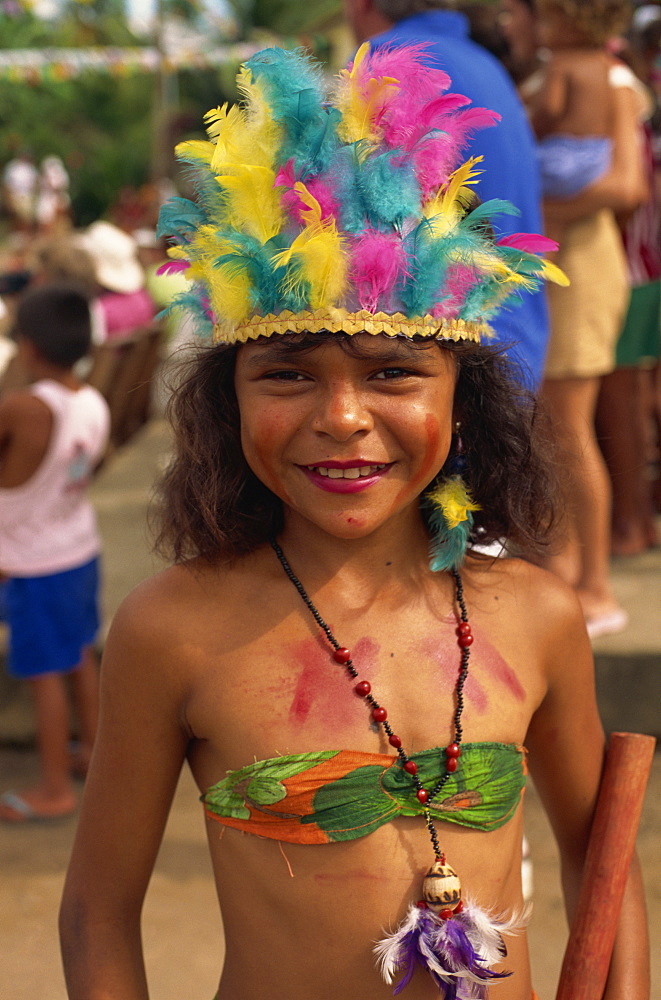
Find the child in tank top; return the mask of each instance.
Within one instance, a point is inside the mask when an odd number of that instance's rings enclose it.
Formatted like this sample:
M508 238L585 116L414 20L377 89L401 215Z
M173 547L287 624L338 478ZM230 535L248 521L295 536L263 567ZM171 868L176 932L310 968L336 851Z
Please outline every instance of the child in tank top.
M0 570L8 579L6 601L10 638L7 667L11 676L27 680L34 704L42 776L36 786L19 792L9 791L0 797L0 819L11 823L62 817L74 812L76 802L70 771L84 771L90 755L96 728L98 693L97 667L93 647L99 624L97 601L100 542L94 512L86 493L91 475L103 455L109 433L109 411L98 391L79 382L71 369L90 347L90 314L87 300L76 287L62 284L41 287L27 293L18 306L16 330L19 352L35 382L29 388L10 394L0 404ZM67 674L70 681L81 729L80 750L71 758Z

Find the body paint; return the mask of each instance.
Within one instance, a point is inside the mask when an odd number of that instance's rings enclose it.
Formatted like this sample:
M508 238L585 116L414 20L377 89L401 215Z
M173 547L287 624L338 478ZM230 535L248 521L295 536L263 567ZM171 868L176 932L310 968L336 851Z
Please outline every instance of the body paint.
M346 725L353 699L359 705L364 704L355 695L342 669L329 656L328 648L321 640L307 639L293 645L286 651L288 656L299 665L300 670L289 712L289 719L300 725L305 723L313 710L317 713L321 711L326 721ZM373 677L380 645L369 637L363 637L353 644L352 656L362 676Z

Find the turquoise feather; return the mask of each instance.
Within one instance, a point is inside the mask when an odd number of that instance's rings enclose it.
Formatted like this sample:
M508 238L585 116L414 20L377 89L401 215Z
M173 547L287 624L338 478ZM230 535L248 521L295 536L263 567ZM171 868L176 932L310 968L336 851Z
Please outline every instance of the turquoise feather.
M405 219L418 213L420 201L420 190L411 160L406 165L401 164L402 155L400 150L393 151L389 150L381 154L370 156L361 163L356 175L356 183L364 208L364 213L371 225L378 228L379 224L385 224L384 228L401 226Z
M182 236L194 232L198 227L206 222L206 216L201 206L187 199L179 197L173 197L160 208L157 230L157 237L170 236L176 234Z
M464 559L473 523L473 515L469 510L466 515L466 519L450 529L441 509L435 507L429 516L428 524L431 535L429 554L430 560L430 569L434 572L440 572L460 567Z
M251 235L235 232L229 237L234 246L234 250L223 254L216 259L214 266L225 269L229 274L236 274L246 270L252 287L252 307L266 313L273 312L282 307L281 300L280 284L285 273L285 268L273 266L272 258L278 248L272 246L270 241L263 245Z

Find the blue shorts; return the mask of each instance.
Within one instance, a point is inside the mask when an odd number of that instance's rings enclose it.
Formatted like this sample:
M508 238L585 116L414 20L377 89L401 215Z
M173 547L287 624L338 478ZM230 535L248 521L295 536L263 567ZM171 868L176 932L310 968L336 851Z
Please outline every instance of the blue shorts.
M83 566L54 574L36 577L12 577L7 584L5 602L10 636L7 661L7 672L13 677L25 679L48 673L69 671L79 666L84 648L94 643L99 627L98 595L99 583L99 560L95 558Z

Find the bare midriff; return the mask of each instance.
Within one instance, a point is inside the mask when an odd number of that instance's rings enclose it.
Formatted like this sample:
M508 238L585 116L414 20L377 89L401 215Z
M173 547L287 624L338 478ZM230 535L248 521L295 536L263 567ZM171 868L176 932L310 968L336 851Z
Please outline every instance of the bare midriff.
M433 859L426 831L419 819L398 819L357 842L316 846L283 845L228 829L219 832L218 825L208 820L208 835L225 928L227 954L217 1000L351 1000L392 997L392 989L380 976L372 951L374 943L401 920L409 903L419 898L422 875ZM464 893L497 912L521 910L520 875L521 809L506 826L492 833L447 830L441 823L439 833L449 861L461 876ZM514 974L492 988L495 996L507 1000L530 1000L531 986L526 936L524 931L506 939L508 956L500 967ZM439 992L427 973L420 969L402 995L409 1000L438 1000ZM517 859L513 864L499 859Z

